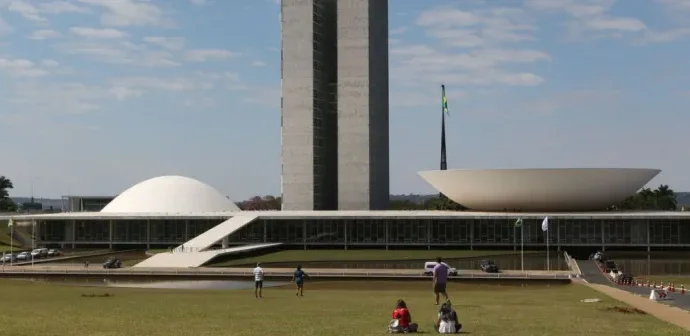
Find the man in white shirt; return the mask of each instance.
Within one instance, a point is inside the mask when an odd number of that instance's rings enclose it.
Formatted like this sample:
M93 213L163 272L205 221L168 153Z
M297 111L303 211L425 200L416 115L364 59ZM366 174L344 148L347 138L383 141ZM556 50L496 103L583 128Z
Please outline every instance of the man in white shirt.
M263 285L264 273L263 269L260 266L260 262L259 264L258 262L256 267L253 271L255 283L255 297L258 298L262 298L262 289Z

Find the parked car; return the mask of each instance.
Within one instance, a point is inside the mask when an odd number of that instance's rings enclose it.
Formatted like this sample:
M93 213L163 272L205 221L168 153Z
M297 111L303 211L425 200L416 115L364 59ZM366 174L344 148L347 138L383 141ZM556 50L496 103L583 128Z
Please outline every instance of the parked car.
M60 256L61 254L61 252L59 250L55 249L49 249L47 253L48 257L53 257Z
M423 274L427 276L429 276L433 275L433 270L438 263L436 262L425 262ZM455 276L459 275L458 274L458 270L455 268L450 267L448 264L441 262L448 267L448 275Z
M2 258L2 262L5 263L9 263L13 262L17 260L16 256L17 255L8 253Z
M610 260L605 262L603 268L604 268L604 272L607 273L611 272L611 270L617 269L617 267L614 261L613 261Z
M48 249L44 248L39 248L31 251L30 256L35 259L44 258L48 256Z
M499 271L498 267L493 261L489 260L482 260L480 263L481 270L487 273L498 273Z
M25 251L20 253L16 256L17 260L22 261L24 261L31 260L31 256L30 252Z
M108 269L122 268L121 267L121 261L118 259L108 258L103 264L103 268Z

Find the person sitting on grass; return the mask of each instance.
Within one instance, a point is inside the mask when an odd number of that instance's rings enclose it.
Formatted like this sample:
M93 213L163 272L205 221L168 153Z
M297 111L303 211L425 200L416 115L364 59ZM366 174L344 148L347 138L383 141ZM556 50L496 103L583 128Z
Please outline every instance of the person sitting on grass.
M442 334L455 333L459 332L462 326L458 321L457 313L453 309L450 301L445 302L447 303L443 303L439 311L437 320L435 325L435 329Z
M295 296L303 296L303 287L305 278L309 278L309 276L301 269L301 265L298 265L296 270L293 275L291 282L295 282L297 289Z
M402 300L398 300L395 309L392 314L393 321L390 322L388 331L392 333L408 333L417 331L417 324L412 322L411 315L407 307L406 303Z

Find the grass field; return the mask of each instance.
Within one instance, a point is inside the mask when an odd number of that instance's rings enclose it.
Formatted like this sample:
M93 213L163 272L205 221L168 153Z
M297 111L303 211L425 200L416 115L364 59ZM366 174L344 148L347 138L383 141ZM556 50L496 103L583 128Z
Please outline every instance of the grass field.
M289 335L383 335L396 299L405 299L422 333L434 333L432 326L437 308L433 305L428 283L382 283L378 282L322 283L306 283L304 298L295 297L291 287L266 289L263 300L255 300L251 290L223 291L157 290L74 287L21 282L17 280L3 280L0 285L3 290L3 304L7 307L0 316L0 335L15 336L102 335L194 336L241 335L252 336ZM513 336L610 334L632 336L658 336L688 335L686 331L644 314L619 312L624 305L580 285L529 288L450 285L449 292L467 333L473 335L509 335ZM601 303L581 303L582 298L602 298ZM97 297L106 293L111 297Z
M284 250L253 257L229 260L211 264L210 266L224 267L258 262L266 263L277 262L342 261L370 261L417 260L422 259L435 260L436 257L449 258L463 258L487 256L506 255L515 254L515 251L448 250Z
M11 237L10 237L8 229L2 228L0 228L0 252L5 252L10 251L11 246ZM15 238L14 241L14 250L18 250L21 249L21 245Z

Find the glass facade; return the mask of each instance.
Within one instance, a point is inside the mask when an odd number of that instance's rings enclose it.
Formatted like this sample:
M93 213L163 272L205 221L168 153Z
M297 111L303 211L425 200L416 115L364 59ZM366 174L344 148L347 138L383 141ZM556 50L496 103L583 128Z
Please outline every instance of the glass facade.
M541 229L541 219L524 219L522 228L515 227L513 218L438 218L392 217L387 218L358 218L258 219L230 235L229 240L231 244L244 244L268 242L279 242L288 245L317 246L323 245L336 246L445 246L464 247L519 246L523 241L525 246L545 246L547 236ZM152 219L148 220L59 220L38 222L38 239L43 243L53 244L110 243L179 244L191 239L221 223L223 219ZM553 246L589 246L604 247L613 246L690 247L690 219L634 218L606 219L550 218L549 243Z

